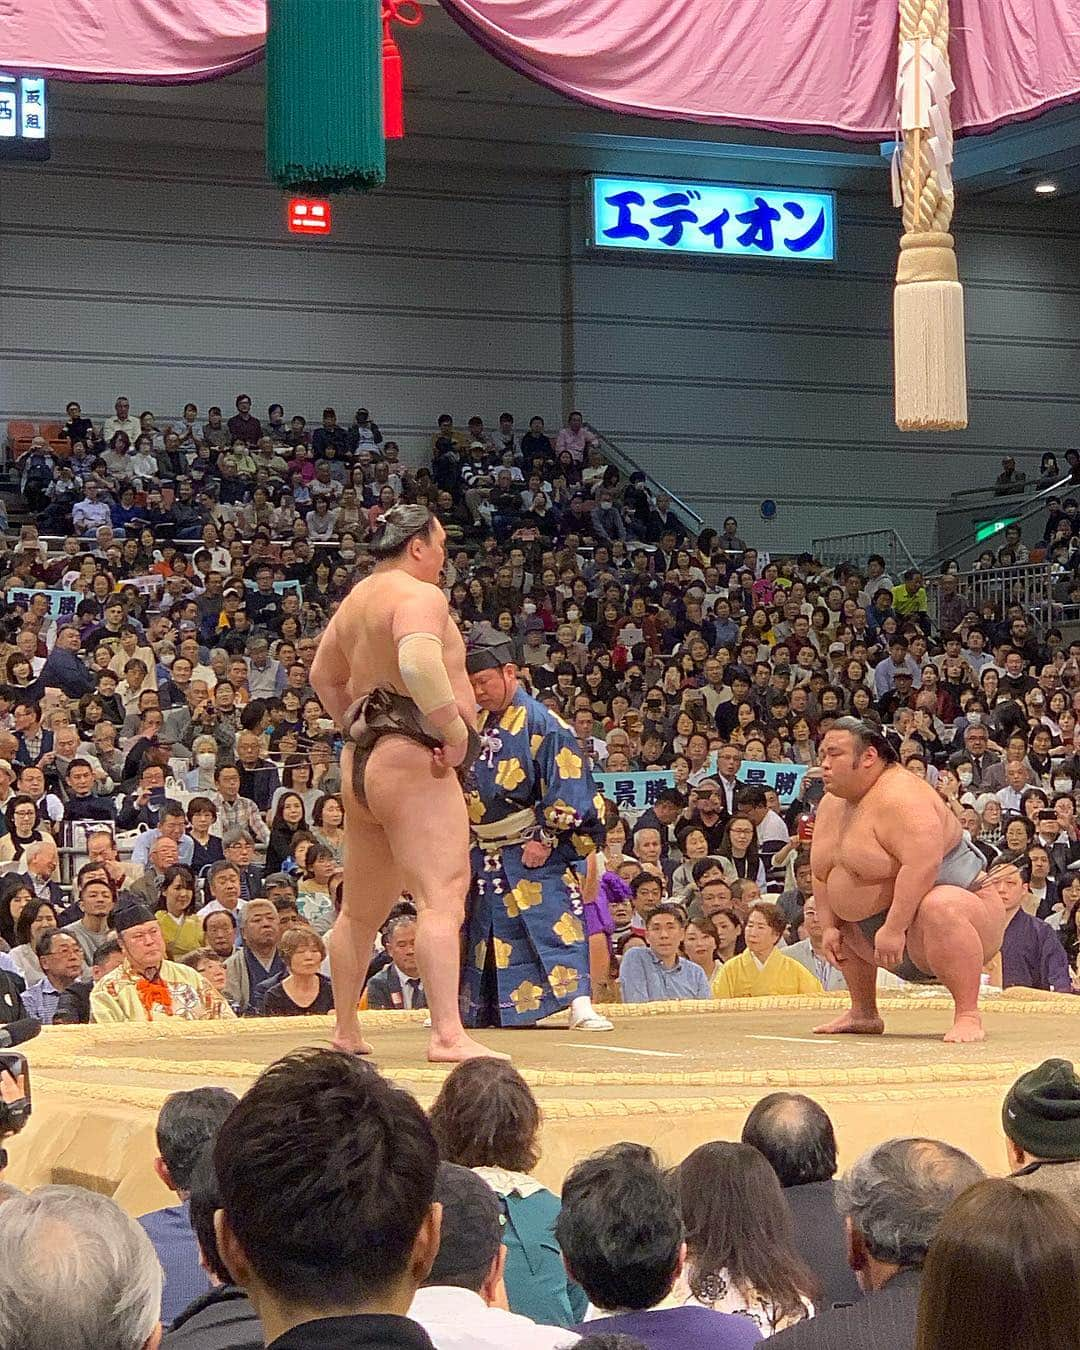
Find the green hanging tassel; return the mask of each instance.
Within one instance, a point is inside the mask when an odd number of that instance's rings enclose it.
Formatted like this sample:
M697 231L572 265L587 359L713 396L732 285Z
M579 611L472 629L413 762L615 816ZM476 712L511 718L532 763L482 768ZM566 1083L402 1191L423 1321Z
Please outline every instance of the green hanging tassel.
M267 164L270 177L284 188L318 194L347 190L369 191L385 182L381 10L380 0L267 0L266 82L267 96Z

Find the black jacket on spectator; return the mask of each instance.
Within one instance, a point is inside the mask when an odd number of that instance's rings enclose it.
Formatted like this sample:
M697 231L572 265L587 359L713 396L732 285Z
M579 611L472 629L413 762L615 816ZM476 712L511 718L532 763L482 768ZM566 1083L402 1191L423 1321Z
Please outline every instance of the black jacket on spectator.
M389 1314L358 1314L350 1316L323 1318L300 1324L272 1342L268 1350L434 1350L433 1343L420 1325L408 1318Z
M20 998L24 988L24 982L20 977L8 971L0 970L0 1024L7 1024L26 1017L27 1013Z
M253 768L248 769L237 760L236 767L240 776L240 795L254 801L261 812L267 812L274 794L281 783L277 768L269 761L260 759Z
M794 1221L795 1248L819 1280L820 1292L816 1305L818 1314L826 1312L835 1304L849 1304L861 1301L863 1294L847 1261L845 1229L835 1205L835 1184L833 1179L785 1188L783 1193Z
M859 1303L821 1313L770 1339L770 1350L911 1350L914 1345L922 1270L909 1269L901 1271L879 1291L867 1294Z
M169 1350L262 1350L264 1343L261 1324L250 1302L242 1290L230 1285L216 1287L194 1301L174 1320L161 1345Z
M116 809L112 798L91 793L85 796L70 796L65 804L64 821L90 820L107 821L116 821Z

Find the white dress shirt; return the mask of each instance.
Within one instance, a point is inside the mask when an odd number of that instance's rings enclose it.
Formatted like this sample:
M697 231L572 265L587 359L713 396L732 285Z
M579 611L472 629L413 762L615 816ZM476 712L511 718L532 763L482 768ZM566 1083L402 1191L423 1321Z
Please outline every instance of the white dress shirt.
M536 1324L527 1318L496 1307L489 1307L477 1293L458 1287L435 1286L418 1289L409 1311L409 1317L423 1327L437 1350L554 1350L575 1345L580 1338L576 1333L557 1327Z

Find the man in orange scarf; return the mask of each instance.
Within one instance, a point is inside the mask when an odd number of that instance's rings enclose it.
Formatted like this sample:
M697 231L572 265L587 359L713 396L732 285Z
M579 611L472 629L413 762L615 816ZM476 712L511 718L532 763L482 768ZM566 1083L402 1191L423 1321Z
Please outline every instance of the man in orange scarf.
M124 956L122 964L99 981L91 991L91 1021L96 1023L145 1022L168 1016L190 1021L235 1017L232 1009L202 975L186 966L166 960L165 940L152 912L146 906L134 904L117 911L114 917L115 928Z

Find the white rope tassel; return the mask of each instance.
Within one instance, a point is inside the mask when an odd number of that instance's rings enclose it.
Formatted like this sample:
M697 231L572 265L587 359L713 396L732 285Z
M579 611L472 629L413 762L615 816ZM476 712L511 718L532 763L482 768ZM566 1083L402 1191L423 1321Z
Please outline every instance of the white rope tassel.
M953 212L951 94L953 88L948 55L949 27L948 0L900 0L900 46L897 83L898 122L903 138L898 180L894 174L894 201L899 194L904 227L894 297L895 417L900 430L958 430L967 426L967 408L963 300L949 228Z

